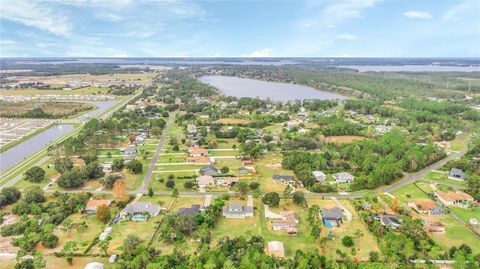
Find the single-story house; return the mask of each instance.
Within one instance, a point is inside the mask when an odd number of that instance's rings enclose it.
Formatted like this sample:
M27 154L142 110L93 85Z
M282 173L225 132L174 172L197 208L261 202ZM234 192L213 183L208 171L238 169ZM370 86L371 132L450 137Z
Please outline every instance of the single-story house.
M249 196L247 202L247 206L243 206L242 203L238 202L234 202L224 206L223 207L222 212L223 210L223 216L227 218L242 218L253 217L254 210L253 205L253 198Z
M84 268L85 269L103 269L104 267L102 263L96 262L91 262L87 264L86 264Z
M392 215L379 215L378 217L380 221L381 225L386 227L389 226L395 229L401 226L402 224L401 222L396 216Z
M124 153L127 155L132 155L136 154L137 150L133 147L129 147L124 149Z
M436 221L438 222L425 222L424 224L424 228L426 232L428 232L438 234L444 233L446 231L446 227L440 222Z
M195 147L190 147L188 148L188 152L191 157L195 157L206 156L208 155L208 150L206 149L201 148L197 146L193 146Z
M215 181L213 177L209 175L204 175L197 177L197 179L196 180L199 188L206 188L215 184Z
M267 249L268 255L278 258L284 258L285 256L284 246L282 242L276 241L271 241L267 243Z
M335 207L331 209L322 208L320 209L321 213L321 216L324 226L329 227L337 227L339 226L343 219L343 212L340 208L336 207Z
M298 235L298 231L297 227L291 227L287 228L287 235L292 236L296 236Z
M112 202L111 200L103 200L105 199L97 200L92 200L94 199L87 201L84 211L84 213L89 214L95 214L97 210L98 207L102 205L110 206Z
M128 215L132 216L133 221L138 219L134 217L138 217L139 222L144 220L144 219L140 217L146 215L154 216L158 215L161 209L162 209L159 205L155 205L149 202L136 202L128 204L122 211L121 210L120 216L124 218Z
M214 178L216 187L217 186L224 187L229 187L239 182L239 178L235 177L218 177Z
M295 184L295 180L294 176L284 175L273 175L272 178L276 183L280 183L287 184L293 186Z
M108 174L112 173L113 169L112 166L113 166L111 162L107 162L103 163L100 163L101 167L102 167L102 171L106 174Z
M203 166L200 170L200 174L204 175L208 175L212 176L220 174L219 173L218 169L211 165L206 165L208 166Z
M479 225L479 223L478 219L474 218L470 218L469 221L470 224L475 226Z
M437 205L434 201L428 200L419 200L421 201L417 201L408 203L408 205L416 211L421 214L436 215L441 215L445 214L445 210L441 207Z
M293 211L287 211L289 212L284 212L280 213L281 220L273 220L272 223L272 229L276 231L281 230L287 230L290 228L296 228L299 223L299 218L297 213Z
M343 172L339 173L337 173L333 174L333 177L337 183L349 183L353 181L354 180L354 176L349 173Z
M464 181L465 180L464 173L461 169L453 168L452 168L448 175L448 178L454 180L460 181Z
M190 208L181 208L178 210L178 214L181 215L190 215L194 216L198 214L200 211L201 206L197 204L193 204Z
M317 182L322 182L326 180L326 175L321 171L313 171L312 173L314 177L315 177Z
M197 132L197 128L196 126L192 124L188 124L187 127L187 132L190 134L196 134Z
M209 165L213 163L213 159L207 156L201 156L199 157L188 157L187 160L188 163L196 164Z
M467 204L469 202L474 202L474 198L468 194L461 191L450 192L445 192L438 190L437 189L434 193L440 202L447 206L463 206Z
M237 169L240 174L248 174L250 173L249 169L248 169L245 167L240 167Z

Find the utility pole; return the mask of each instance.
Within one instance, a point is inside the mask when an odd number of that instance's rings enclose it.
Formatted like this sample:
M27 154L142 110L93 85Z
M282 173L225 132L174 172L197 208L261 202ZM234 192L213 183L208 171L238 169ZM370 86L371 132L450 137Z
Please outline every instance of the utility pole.
M447 80L447 89L449 89L449 80Z

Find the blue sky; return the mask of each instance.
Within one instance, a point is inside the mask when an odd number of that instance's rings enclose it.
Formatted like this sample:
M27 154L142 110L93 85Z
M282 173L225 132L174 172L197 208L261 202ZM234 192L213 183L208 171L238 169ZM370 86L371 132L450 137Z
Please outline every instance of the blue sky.
M73 1L13 0L0 0L0 57L60 56L77 57L175 57L186 56L209 57L424 57L480 57L480 0L355 0L263 1L194 1L172 0L155 1L129 0L77 0Z

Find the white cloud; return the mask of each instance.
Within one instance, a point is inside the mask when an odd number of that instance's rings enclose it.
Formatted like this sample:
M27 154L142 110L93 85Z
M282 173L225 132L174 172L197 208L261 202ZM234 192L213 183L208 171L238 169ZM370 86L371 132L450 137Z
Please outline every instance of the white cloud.
M358 37L356 35L352 34L341 34L336 36L337 39L348 40L358 40Z
M3 2L0 6L0 17L4 19L28 26L37 28L41 30L49 32L56 35L67 35L72 29L72 24L69 18L64 14L55 10L45 2L38 2L22 0L18 0L14 1L9 1Z
M248 54L244 54L240 57L273 57L274 55L274 51L270 48L265 48L263 49L254 51Z
M0 46L11 46L17 44L14 40L6 39L4 40L0 40Z
M478 14L480 11L480 6L477 0L465 0L459 4L454 6L445 13L443 17L444 20L459 20L460 14L464 14L470 12L471 12L477 15L472 15L477 18L477 23L478 21Z
M332 2L328 5L324 6L316 17L303 20L298 23L297 24L301 27L307 28L319 26L333 27L340 23L356 18L362 17L363 10L374 6L379 0L338 0ZM317 4L311 4L315 6Z
M409 18L420 19L430 19L434 17L430 14L431 13L420 11L414 10L410 10L403 13L404 16Z

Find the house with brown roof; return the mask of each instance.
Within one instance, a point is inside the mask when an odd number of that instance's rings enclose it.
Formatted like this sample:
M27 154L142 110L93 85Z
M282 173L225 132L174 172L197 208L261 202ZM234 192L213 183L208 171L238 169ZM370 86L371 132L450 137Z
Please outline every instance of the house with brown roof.
M186 162L199 165L209 165L213 163L213 159L207 156L201 156L199 157L188 157Z
M445 214L445 210L441 207L437 205L434 201L428 200L424 199L426 200L421 200L413 202L409 202L408 205L416 211L421 214L430 215L441 215Z
M204 175L197 177L197 179L196 180L199 188L207 188L207 187L215 185L215 181L213 177L209 175Z
M207 156L208 154L208 150L206 149L201 148L197 146L193 146L195 147L190 147L188 148L188 152L190 157L196 157Z
M235 184L239 182L239 178L235 177L216 177L215 180L215 185L221 187L230 187Z
M107 200L101 199L97 200L91 199L93 200L89 200L86 204L84 211L85 214L95 214L97 210L98 207L102 205L110 206L112 202L111 200Z
M445 192L438 190L437 189L434 193L440 202L447 206L458 206L462 207L467 205L468 203L472 203L474 202L474 198L465 192L459 191L452 192L454 191Z

